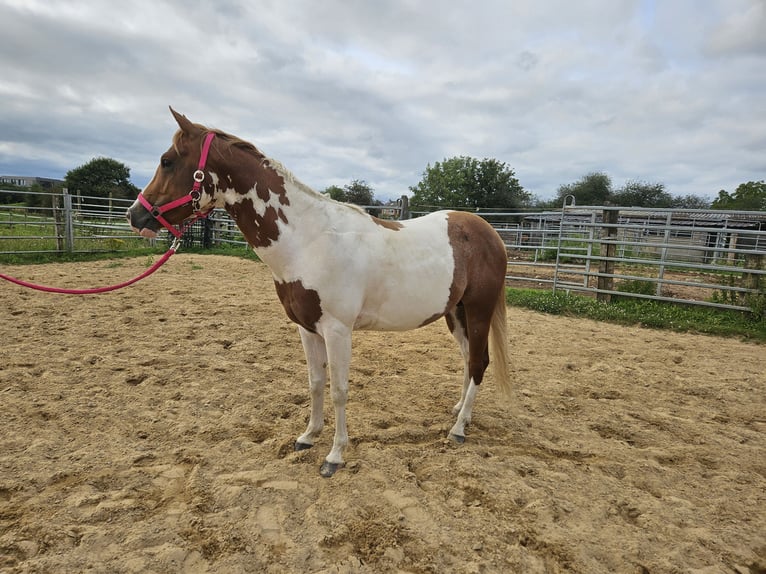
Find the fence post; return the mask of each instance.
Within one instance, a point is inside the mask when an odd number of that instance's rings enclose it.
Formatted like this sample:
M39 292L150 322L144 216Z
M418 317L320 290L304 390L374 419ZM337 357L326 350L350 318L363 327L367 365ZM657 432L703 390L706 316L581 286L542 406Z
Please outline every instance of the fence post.
M744 256L744 260L743 283L746 288L758 291L761 285L761 274L748 272L748 270L760 270L764 269L764 264L765 260L763 254L759 253L746 252Z
M602 220L604 224L601 234L600 252L601 256L608 259L601 259L599 265L599 272L597 278L597 300L604 302L611 302L611 293L606 293L602 291L612 291L614 288L614 278L613 278L615 263L613 259L616 254L616 244L612 242L617 238L617 229L616 225L619 219L619 210L614 210L604 209L602 213Z
M596 212L594 209L591 213L590 226L588 233L588 241L586 255L585 272L583 276L583 285L586 289L590 286L591 266L595 236L596 222Z
M62 211L59 206L58 195L52 192L49 196L53 220L54 232L56 243L56 250L60 253L64 251L65 244L64 239L65 233L62 232Z
M655 293L658 297L662 295L663 283L665 268L669 252L669 244L671 236L671 231L673 211L669 211L666 217L665 230L663 237L663 246L660 253L660 263L658 268L657 281Z
M74 232L73 219L72 200L67 188L63 188L62 192L64 211L64 242L67 253L72 253L74 250Z
M402 195L398 202L400 205L400 210L399 219L402 220L408 219L410 218L408 198L406 195Z

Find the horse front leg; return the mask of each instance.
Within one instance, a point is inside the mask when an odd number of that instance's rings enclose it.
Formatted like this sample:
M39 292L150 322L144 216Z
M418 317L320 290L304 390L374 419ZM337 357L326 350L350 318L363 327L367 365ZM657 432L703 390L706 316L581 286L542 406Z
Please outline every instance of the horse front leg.
M306 430L296 441L294 447L296 451L304 450L312 447L322 430L324 422L323 417L323 411L324 389L327 377L327 353L324 338L299 326L299 331L305 354L307 360L311 406L310 418Z
M348 394L348 378L351 356L351 328L344 325L338 324L325 335L325 339L330 367L330 388L335 414L335 432L333 446L320 469L320 474L324 477L331 477L340 468L344 467L343 452L348 443L348 438L346 422L346 406Z

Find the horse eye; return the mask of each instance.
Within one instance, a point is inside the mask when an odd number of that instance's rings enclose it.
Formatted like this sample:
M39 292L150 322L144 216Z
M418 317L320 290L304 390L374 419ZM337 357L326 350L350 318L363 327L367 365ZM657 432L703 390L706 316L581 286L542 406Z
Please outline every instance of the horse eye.
M171 166L172 165L172 161L168 158L164 157L162 158L161 159L161 165L163 168L167 168Z

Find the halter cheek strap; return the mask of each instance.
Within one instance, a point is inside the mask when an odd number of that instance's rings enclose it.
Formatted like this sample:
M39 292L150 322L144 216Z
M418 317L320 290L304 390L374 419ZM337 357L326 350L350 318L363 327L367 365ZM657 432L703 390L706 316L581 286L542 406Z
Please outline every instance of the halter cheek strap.
M212 210L200 211L199 201L201 197L201 186L205 176L204 170L212 141L215 137L215 133L208 132L203 143L198 168L193 175L194 183L191 191L184 196L162 205L153 205L144 197L143 192L138 195L138 199L142 206L150 212L153 217L173 235L177 238L181 237L186 229L196 221L207 216ZM181 226L175 227L165 218L163 214L173 209L187 204L191 203L194 210L193 215Z

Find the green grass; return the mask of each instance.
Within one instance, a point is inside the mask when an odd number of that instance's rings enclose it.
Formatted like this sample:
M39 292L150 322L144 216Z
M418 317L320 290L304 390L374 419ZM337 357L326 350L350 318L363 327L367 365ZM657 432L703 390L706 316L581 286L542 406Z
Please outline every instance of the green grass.
M139 237L111 237L103 230L95 230L91 228L79 228L75 236L72 254L60 253L60 249L62 242L56 238L57 230L50 217L31 215L20 215L6 207L0 210L0 264L46 263L60 261L78 261L109 258L116 256L133 256L154 252L156 248L149 247L146 241ZM59 226L58 233L63 233L63 226Z
M561 242L561 249L560 254L558 248L559 244L558 241L552 241L547 243L538 255L538 260L543 262L556 261L558 255L560 263L582 263L587 253L588 243L584 241L566 240ZM591 256L598 256L598 244L594 244L592 248Z
M734 311L648 300L627 298L611 303L606 303L587 297L558 292L508 288L506 298L509 305L525 308L549 314L582 317L595 320L627 325L637 325L680 332L694 332L720 336L738 337L762 343L766 343L766 320L759 320L747 314Z
M80 225L75 230L73 253L60 252L60 242L56 237L57 233L63 233L63 226L56 227L50 211L31 212L23 206L13 205L0 205L0 265L17 264L41 264L55 262L109 260L153 255L164 252L170 245L164 238L159 240L152 246L144 239L137 236L125 236L125 231L114 230ZM179 252L233 255L257 259L252 250L242 245L223 243L211 249L192 248L181 245ZM90 217L87 221L88 225L108 224L120 218L113 217L100 219ZM113 232L117 236L110 236Z
M146 240L139 237L111 237L104 231L91 228L81 227L76 230L73 254L59 251L59 243L55 237L57 230L50 217L26 214L20 214L7 206L0 206L0 264L42 264L55 262L109 260L151 255L164 252L170 245L163 239L158 240L155 246L151 246ZM257 260L254 253L243 245L229 244L221 244L211 249L192 248L183 246L178 251L189 253L236 255ZM90 220L92 224L99 220ZM101 223L108 223L105 218Z
M161 246L153 247L142 247L132 248L115 251L81 252L70 253L40 252L17 254L6 254L0 253L0 265L39 264L62 262L96 261L117 259L140 256L149 255L163 252Z
M58 253L0 254L0 264L42 264L60 262L98 261L105 260L111 261L108 266L115 267L122 265L117 260L128 258L146 256L160 255L166 251L168 247L165 243L158 242L154 247L140 247L108 252L78 252L70 254ZM180 247L177 253L194 254L236 256L255 261L259 260L256 254L250 249L239 245L224 244L207 249L196 247Z

